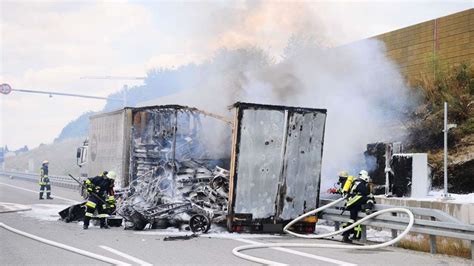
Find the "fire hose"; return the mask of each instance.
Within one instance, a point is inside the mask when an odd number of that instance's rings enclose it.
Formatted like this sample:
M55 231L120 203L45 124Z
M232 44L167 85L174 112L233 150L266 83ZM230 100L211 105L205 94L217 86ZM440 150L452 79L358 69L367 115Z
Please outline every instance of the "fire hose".
M256 244L240 246L233 249L232 253L236 256L246 260L266 265L275 264L275 262L242 253L240 252L245 250L267 248L281 247L304 248L323 248L346 249L354 249L363 250L383 248L394 244L401 240L411 229L414 223L414 215L409 209L403 208L390 208L381 210L368 215L352 224L349 226L333 232L317 235L308 235L296 233L289 230L292 225L304 218L315 214L323 210L334 206L345 199L341 198L328 204L306 213L298 217L290 222L284 227L283 231L297 237L309 239L318 239L328 237L339 234L352 229L363 222L381 214L399 212L406 213L409 217L409 221L407 226L404 231L395 238L387 242L371 245L352 245L330 244L319 244L297 243L282 243L260 244Z

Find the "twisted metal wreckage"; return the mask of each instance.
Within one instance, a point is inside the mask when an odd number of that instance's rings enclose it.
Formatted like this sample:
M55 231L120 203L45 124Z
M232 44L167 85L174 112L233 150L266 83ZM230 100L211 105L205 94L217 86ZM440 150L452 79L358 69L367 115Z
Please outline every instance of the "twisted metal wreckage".
M211 144L203 134L213 135L209 130L226 130L215 123L222 123L203 115L202 111L192 108L183 108L179 106L170 106L162 108L148 110L136 114L133 121L130 156L130 171L135 178L121 194L117 212L131 223L130 227L137 230L143 230L148 223L153 228L164 228L189 223L190 229L194 232L207 232L211 223L219 223L225 220L227 212L229 181L229 171L219 167L228 165L229 158L217 158L219 154L205 147ZM231 130L227 129L229 136ZM214 141L219 140L213 136ZM207 125L207 129L202 128Z
M132 121L129 141L130 148L129 165L128 169L130 178L129 186L117 189L117 216L123 217L126 222L126 229L143 230L148 223L153 228L165 228L169 226L180 226L184 224L189 224L189 228L194 232L208 232L211 222L220 223L225 220L227 211L229 184L229 171L223 168L229 165L230 145L226 141L230 140L231 128L226 124L232 124L223 117L194 108L176 105L167 105L148 108L136 108L132 114ZM80 203L60 212L61 217L67 222L74 220L81 220L83 210ZM109 220L118 220L116 216Z
M95 117L91 122L95 129L90 134L89 170L93 173L104 167L104 163L113 169L122 169L124 179L119 182L116 213L126 221L126 228L142 230L149 224L151 228L188 225L193 232L208 232L211 223L225 223L229 231L244 231L281 232L285 223L318 205L322 152L326 110L295 107L267 105L238 102L232 106L234 113L233 123L223 117L187 106L169 105L129 108ZM300 230L308 232L314 230L315 219L309 219L299 224ZM118 148L113 146L122 140L127 140ZM123 129L123 136L116 133ZM116 151L111 157L109 151Z

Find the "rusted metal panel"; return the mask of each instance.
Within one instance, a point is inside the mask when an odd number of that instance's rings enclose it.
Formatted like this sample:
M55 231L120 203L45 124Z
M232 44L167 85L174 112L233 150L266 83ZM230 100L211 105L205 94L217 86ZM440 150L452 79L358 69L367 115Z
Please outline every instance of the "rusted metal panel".
M288 126L286 148L283 177L284 182L280 191L278 208L277 212L280 219L287 220L293 218L306 211L316 208L317 202L317 195L319 195L319 183L320 179L323 141L325 118L325 114L317 113L290 113Z
M326 113L326 109L316 109L243 103L236 103L235 108L235 118L233 142L233 150L231 160L231 170L229 208L229 229L232 224L233 219L241 214L252 214L252 220L257 220L276 223L294 218L304 212L317 206L319 195L320 177Z
M282 156L285 112L280 110L256 110L248 109L243 111L241 123L241 139L239 144L240 148L238 159L237 171L239 175L236 185L239 188L235 196L235 207L234 209L236 213L252 213L254 218L266 218L275 214L275 203L282 166Z
M126 146L128 145L127 139L125 138L126 132L130 128L125 124L126 114L131 110L127 109L122 109L111 113L95 115L90 118L89 142L88 163L88 176L92 177L102 173L104 171L108 171L112 170L117 172L116 187L123 187L127 185L128 176L124 168L126 163L123 161L128 159L126 154L127 150Z

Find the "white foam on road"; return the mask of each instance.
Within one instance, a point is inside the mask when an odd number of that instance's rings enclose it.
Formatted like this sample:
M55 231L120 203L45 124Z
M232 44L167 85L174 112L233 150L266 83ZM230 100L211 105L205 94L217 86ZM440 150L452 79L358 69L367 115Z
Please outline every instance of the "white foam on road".
M232 233L225 231L226 232L221 231L217 231L213 234L210 230L210 233L202 234L198 235L199 237L210 238L230 239L234 239L239 238L243 239L272 238L281 238L281 235L259 234ZM170 237L183 236L191 236L194 234L189 231L181 231L177 228L169 228L165 229L154 229L146 231L134 232L134 234L141 235L164 236Z
M415 200L426 201L438 201L450 203L470 204L474 204L474 193L466 194L450 194L451 198L451 199L447 200L444 200L442 196L445 192L441 190L437 191L434 190L429 192L427 196L423 198L411 198Z
M64 209L69 207L69 205L59 204L33 204L30 211L22 212L21 215L39 220L46 221L58 221L60 217L59 212L63 210Z
M14 212L25 211L29 210L32 208L29 206L15 203L1 202L0 203L0 213Z

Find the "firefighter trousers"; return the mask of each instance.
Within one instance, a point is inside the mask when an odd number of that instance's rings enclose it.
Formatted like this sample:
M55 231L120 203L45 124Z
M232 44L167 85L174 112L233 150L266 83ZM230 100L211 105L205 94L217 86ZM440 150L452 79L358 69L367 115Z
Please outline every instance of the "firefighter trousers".
M39 198L41 199L43 198L43 194L46 193L46 197L49 198L50 198L51 194L51 187L49 183L43 183L45 184L41 184L40 187Z
M342 225L343 229L344 228L351 225L357 221L358 219L358 213L362 210L362 206L364 202L363 200L358 200L360 201L355 203L346 209L350 211L350 220ZM357 225L357 226L351 229L352 230L345 231L342 235L347 237L351 234L353 234L353 239L357 240L361 238L362 231L362 227L361 225Z
M97 209L98 215L98 217L100 221L100 227L105 227L107 226L106 222L106 218L110 217L109 216L106 209L106 205L105 203L94 196L90 196L88 200L85 205L86 207L86 211L84 219L84 224L85 226L89 226L90 220L94 215L95 210Z

